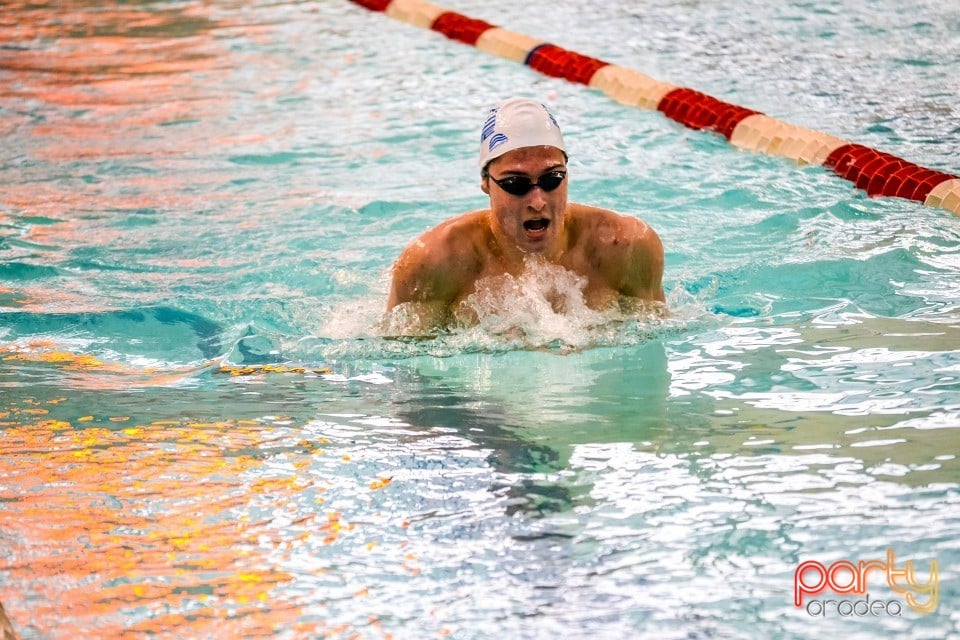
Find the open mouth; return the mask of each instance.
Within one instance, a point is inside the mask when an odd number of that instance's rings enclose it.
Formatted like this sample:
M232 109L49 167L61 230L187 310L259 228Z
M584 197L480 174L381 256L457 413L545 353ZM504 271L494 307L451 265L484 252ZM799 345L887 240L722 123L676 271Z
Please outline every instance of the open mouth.
M525 230L532 232L541 232L547 229L550 223L549 219L540 218L525 221L523 224Z

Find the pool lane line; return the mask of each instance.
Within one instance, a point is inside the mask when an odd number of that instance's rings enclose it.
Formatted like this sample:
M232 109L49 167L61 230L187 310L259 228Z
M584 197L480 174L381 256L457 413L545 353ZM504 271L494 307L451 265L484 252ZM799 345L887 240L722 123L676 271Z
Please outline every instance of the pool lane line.
M789 158L800 164L816 164L828 168L871 196L888 196L910 199L960 215L960 176L926 168L890 154L821 132L793 125L756 111L723 101L695 90L659 81L632 69L612 64L448 10L421 0L349 0L355 4L416 26L441 33L449 38L522 64L551 77L561 78L597 89L621 104L659 111L671 119L692 129L716 131L739 149Z

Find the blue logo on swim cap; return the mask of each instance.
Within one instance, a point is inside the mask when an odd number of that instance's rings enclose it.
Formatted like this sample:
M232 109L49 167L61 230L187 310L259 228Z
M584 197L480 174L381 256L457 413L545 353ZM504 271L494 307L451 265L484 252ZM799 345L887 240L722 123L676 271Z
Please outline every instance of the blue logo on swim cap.
M488 148L489 151L493 151L496 147L507 142L509 138L504 134L500 133L496 133L491 137Z
M553 115L547 107L541 103L541 105L546 113L553 124L558 129L560 128L558 123L554 116Z
M497 107L490 110L490 111L482 129L481 142L485 141L489 137L494 134L495 130L496 118L498 111Z

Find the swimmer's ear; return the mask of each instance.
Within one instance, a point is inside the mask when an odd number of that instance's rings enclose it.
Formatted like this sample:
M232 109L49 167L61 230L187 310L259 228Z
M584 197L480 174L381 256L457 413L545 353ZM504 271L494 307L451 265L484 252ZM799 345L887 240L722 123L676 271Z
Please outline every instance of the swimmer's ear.
M489 195L489 179L490 177L488 171L483 171L481 174L481 188L484 194Z

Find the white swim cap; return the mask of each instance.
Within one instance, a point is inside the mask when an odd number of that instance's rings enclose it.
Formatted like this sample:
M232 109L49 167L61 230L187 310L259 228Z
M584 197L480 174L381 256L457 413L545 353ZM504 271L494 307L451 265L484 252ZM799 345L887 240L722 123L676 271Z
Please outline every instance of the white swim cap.
M492 160L514 149L536 146L550 146L555 147L566 153L561 131L556 120L546 107L536 100L514 97L499 103L490 109L482 129L479 163L482 169Z

